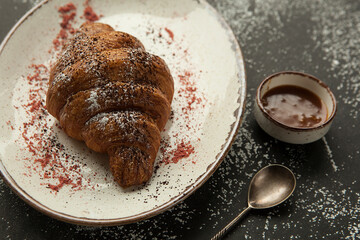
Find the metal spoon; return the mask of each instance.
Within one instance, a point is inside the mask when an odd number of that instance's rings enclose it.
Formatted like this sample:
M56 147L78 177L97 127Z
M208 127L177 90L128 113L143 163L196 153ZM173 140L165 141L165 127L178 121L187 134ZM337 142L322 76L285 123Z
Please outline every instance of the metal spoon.
M248 194L248 207L244 210L233 220L212 238L211 240L215 240L219 239L224 236L227 231L233 227L242 217L252 209L264 209L276 206L286 200L293 192L295 188L296 184L296 180L294 175L291 170L284 166L278 164L274 164L263 168L258 172L254 176L250 183Z

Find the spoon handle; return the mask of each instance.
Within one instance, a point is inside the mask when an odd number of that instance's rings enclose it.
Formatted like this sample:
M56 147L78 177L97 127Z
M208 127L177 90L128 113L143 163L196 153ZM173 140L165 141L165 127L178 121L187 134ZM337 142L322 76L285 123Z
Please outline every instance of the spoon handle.
M210 239L213 240L217 240L222 238L228 231L229 230L246 214L251 210L251 207L249 206L245 209L236 217L227 225L212 238Z

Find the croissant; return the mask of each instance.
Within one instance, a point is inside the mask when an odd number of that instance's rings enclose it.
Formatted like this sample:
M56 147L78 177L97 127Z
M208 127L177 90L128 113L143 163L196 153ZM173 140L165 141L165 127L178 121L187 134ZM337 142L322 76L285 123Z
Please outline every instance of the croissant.
M46 103L48 112L59 120L61 126L67 135L78 140L84 141L89 148L95 151L108 154L111 172L120 186L125 187L141 184L148 181L152 175L154 163L160 144L160 133L164 128L171 111L171 104L174 92L174 82L166 63L159 57L146 52L144 46L139 40L127 33L115 31L110 25L99 23L84 23L73 38L65 45L63 53L51 68Z

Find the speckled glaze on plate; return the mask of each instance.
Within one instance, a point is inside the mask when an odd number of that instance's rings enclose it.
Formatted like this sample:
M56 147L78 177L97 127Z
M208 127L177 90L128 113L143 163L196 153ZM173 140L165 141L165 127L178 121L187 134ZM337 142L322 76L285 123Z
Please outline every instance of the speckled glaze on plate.
M56 143L51 148L60 153L56 155L67 170L74 169L72 164L76 163L76 171L70 177L81 177L82 183L81 188L74 189L71 185L65 185L57 192L48 188L49 184L59 184L58 179L46 178L44 173L51 170L48 165L41 165L28 147L32 140L24 137L24 130L33 114L25 109L29 100L29 94L37 87L28 83L27 78L34 70L27 66L34 64L43 64L48 67L54 57L54 52L50 51L55 36L60 29L58 7L67 3L59 0L49 0L41 3L22 18L7 36L0 47L1 98L0 169L3 177L10 187L25 201L38 210L50 216L66 222L84 225L119 225L138 221L158 214L182 201L202 185L212 174L220 164L230 147L239 127L244 107L246 88L244 61L238 44L232 32L225 22L206 1L137 0L133 1L90 1L96 12L103 15L100 21L111 25L117 30L127 32L140 39L148 51L160 56L167 62L175 81L175 94L172 106L173 116L169 121L161 137L167 141L161 146L168 151L159 151L153 176L146 185L123 190L112 179L107 162L107 156L95 153L87 149L84 144L69 138L59 128L55 119L48 115L42 119L49 127L46 134ZM195 148L193 153L175 163L164 164L164 159L171 158L174 148L179 141L190 143ZM26 130L34 134L43 136L43 129L31 127ZM83 11L83 1L71 1L76 5L78 14ZM85 20L77 15L76 21L77 27ZM184 85L184 78L191 82L190 86ZM191 108L184 115L184 109L190 104ZM192 90L196 89L196 96L191 95ZM189 103L189 97L196 101ZM67 161L65 155L72 160Z

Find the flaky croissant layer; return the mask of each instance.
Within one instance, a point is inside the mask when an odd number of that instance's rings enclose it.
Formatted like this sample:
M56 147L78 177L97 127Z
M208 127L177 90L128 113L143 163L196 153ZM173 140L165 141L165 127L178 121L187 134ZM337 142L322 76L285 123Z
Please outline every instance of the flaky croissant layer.
M116 181L123 187L138 185L148 181L152 175L154 163L160 144L160 133L164 128L171 111L171 104L174 92L174 82L166 63L159 57L146 52L142 43L134 37L126 33L115 31L110 25L99 23L85 23L64 48L63 52L50 71L49 89L47 93L46 103L48 112L59 120L64 131L71 137L84 141L89 148L95 151L108 153L110 160L110 168Z

